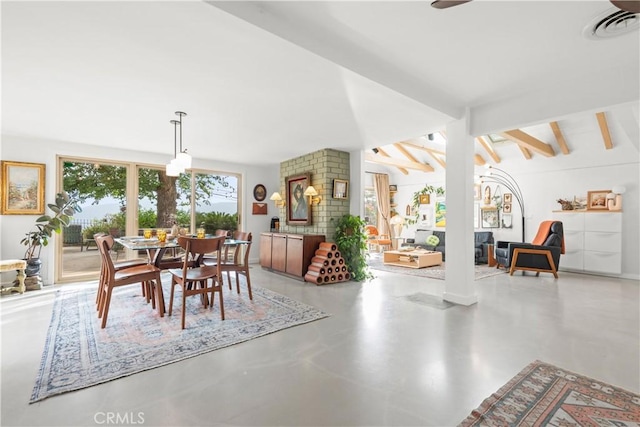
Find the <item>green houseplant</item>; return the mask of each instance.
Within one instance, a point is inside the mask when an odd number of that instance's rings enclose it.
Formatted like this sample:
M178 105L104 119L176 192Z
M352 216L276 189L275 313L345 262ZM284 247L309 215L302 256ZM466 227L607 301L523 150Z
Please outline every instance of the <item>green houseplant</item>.
M64 226L68 226L74 214L82 211L78 204L79 201L70 197L67 192L63 192L56 194L55 203L46 205L55 215L43 215L38 218L33 229L24 235L26 236L21 240L21 244L27 247L23 258L28 262L27 272L27 276L38 275L41 263L39 259L42 247L48 245L49 239L55 233L59 234Z
M353 280L357 281L361 281L373 278L373 275L368 271L368 267L366 261L366 235L364 229L365 223L363 219L358 216L347 214L336 220L336 230L334 235L334 239L350 273Z

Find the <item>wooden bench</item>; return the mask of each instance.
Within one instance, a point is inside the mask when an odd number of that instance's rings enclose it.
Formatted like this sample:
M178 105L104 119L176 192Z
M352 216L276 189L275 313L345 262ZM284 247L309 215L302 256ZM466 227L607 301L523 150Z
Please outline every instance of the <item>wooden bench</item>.
M11 260L0 260L0 272L4 272L8 271L17 270L18 286L14 286L0 289L3 292L10 292L15 291L21 294L25 293L25 271L27 264L25 260L9 259Z

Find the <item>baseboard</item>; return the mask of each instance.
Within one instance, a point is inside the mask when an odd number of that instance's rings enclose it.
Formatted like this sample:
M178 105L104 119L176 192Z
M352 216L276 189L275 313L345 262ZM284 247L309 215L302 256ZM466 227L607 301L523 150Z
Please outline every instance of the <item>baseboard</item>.
M561 268L557 271L562 272L567 272L594 276L607 277L621 279L640 281L640 275L636 275L627 273L618 274L608 273L603 273L593 272L582 270L577 270L566 268Z

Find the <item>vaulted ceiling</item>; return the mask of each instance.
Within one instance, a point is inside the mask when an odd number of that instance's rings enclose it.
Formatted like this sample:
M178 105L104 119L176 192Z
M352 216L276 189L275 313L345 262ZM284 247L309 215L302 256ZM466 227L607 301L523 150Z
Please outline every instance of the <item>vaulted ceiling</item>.
M558 122L561 133L598 124L595 113L604 112L612 132L612 143L622 139L637 146L637 106L640 90L640 39L637 32L604 40L591 40L581 33L596 16L613 8L609 1L475 1L443 11L431 8L428 1L320 1L184 2L2 2L2 134L139 150L173 155L173 111L187 111L184 123L185 147L197 158L253 164L272 164L326 147L349 151L380 148L395 159L411 161L407 154L434 168L442 168L444 147L428 140L426 134L440 135L448 122L468 114L472 134L478 136L513 131L508 137L520 139L518 144L487 144L501 160L514 151L524 157L523 146L536 158L542 156L534 147L551 147L558 158L563 149L550 123ZM497 162L478 139L476 153L486 161ZM518 130L539 139L541 143L525 138ZM575 142L565 135L570 153Z

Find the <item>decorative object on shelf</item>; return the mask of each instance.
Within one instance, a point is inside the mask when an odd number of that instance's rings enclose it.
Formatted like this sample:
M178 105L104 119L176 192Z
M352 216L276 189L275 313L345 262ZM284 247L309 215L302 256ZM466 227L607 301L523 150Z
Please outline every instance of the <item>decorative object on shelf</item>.
M525 206L523 196L520 188L518 184L512 176L504 170L488 165L486 174L480 176L481 182L493 182L505 186L507 190L509 190L511 195L516 201L520 209L521 222L522 226L522 242L525 242ZM483 227L485 227L485 211L483 210L482 217ZM497 228L498 220L497 210L495 221ZM488 212L486 216L491 216Z
M445 201L436 201L435 206L435 226L438 227L446 227L446 205Z
M186 169L191 168L192 164L192 157L188 154L186 149L183 150L182 139L182 117L188 115L184 112L180 111L176 111L175 114L179 116L179 120L171 120L170 123L174 125L174 158L166 166L166 175L175 177L182 173L184 173ZM179 125L180 130L179 152L177 146L177 131Z
M278 207L284 207L286 204L279 192L275 192L270 196L270 200L274 201L275 206Z
M304 192L304 196L309 197L309 205L319 204L322 200L318 192L313 186L309 185Z
M0 206L0 213L4 215L40 215L44 214L45 208L44 196L45 180L45 164L8 161L1 161L2 175L0 181L2 184L0 191L2 198Z
M618 211L622 210L622 194L626 193L626 188L623 186L616 186L612 188L611 193L607 194L607 206L608 210L613 211Z
M572 204L574 208L574 210L585 210L587 205L587 201L585 196L581 197L574 196L574 198Z
M268 207L267 203L258 203L254 202L252 208L252 214L255 215L267 215L268 211Z
M482 208L482 228L499 228L499 216L498 211L494 206L489 208Z
M557 203L561 204L561 209L564 210L574 210L574 207L573 203L567 200L563 199L559 199L558 198Z
M348 199L348 180L334 179L333 182L333 199Z
M593 191L588 191L587 200L587 210L607 210L607 194L611 193L611 190L597 190Z
M255 200L259 202L261 202L265 200L266 196L266 190L265 186L261 184L257 184L254 188L253 191L253 195Z
M288 225L311 225L311 210L305 196L305 191L311 184L310 173L304 173L287 177L285 181L286 183L286 198L287 204L286 221Z

